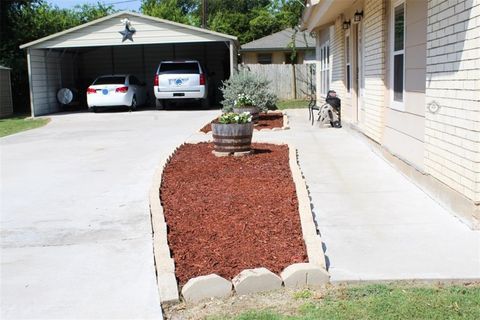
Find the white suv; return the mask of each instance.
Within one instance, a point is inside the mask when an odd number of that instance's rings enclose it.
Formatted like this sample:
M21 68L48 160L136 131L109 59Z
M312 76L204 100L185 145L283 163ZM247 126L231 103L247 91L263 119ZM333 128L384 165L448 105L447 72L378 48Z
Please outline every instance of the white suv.
M156 104L157 108L163 108L165 100L184 99L194 99L201 100L204 107L208 106L208 94L207 73L206 71L197 60L178 60L176 61L162 61L159 65L154 80L154 92L156 99Z

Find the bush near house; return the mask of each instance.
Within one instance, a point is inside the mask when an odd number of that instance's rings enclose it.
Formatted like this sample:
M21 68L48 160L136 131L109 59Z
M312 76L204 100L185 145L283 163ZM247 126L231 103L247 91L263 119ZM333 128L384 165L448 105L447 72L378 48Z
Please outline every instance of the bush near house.
M231 112L234 106L238 105L239 96L246 95L252 101L254 106L260 109L260 111L265 111L274 106L277 100L276 95L270 91L269 86L270 82L266 79L256 74L244 69L242 69L234 74L227 80L223 82L223 86L221 89L224 99L222 102L224 112Z

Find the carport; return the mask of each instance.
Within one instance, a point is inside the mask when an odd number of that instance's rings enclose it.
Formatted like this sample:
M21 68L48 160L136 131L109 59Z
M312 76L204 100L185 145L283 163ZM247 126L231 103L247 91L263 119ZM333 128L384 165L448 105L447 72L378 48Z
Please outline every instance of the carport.
M229 78L230 74L237 68L237 54L238 42L236 37L153 17L127 11L123 11L102 18L37 40L19 47L27 50L28 67L32 117L62 111L62 107L55 96L60 88L70 88L76 90L80 105L84 104L85 90L97 76L107 74L133 74L146 84L149 95L149 104L154 105L153 82L155 71L160 61L167 60L196 59L200 61L208 70L211 75L210 84L218 88L222 81ZM127 18L132 32L129 37L124 37L126 29ZM212 99L218 103L221 96L217 88Z

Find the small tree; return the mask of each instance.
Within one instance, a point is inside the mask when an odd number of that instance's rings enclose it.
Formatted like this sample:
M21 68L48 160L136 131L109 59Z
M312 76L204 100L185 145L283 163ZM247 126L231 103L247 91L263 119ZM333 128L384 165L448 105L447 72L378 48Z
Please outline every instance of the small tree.
M228 80L224 81L221 89L224 99L222 102L224 112L231 112L236 103L237 99L242 95L248 95L253 101L256 107L258 107L261 111L265 111L274 106L275 106L277 100L277 96L269 90L270 81L265 78L260 76L245 69L242 69L232 75Z

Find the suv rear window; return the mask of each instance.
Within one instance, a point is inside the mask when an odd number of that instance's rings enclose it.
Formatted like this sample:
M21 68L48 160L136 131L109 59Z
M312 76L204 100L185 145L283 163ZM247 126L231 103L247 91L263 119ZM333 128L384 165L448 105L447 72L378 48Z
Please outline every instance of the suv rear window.
M160 66L159 73L168 74L178 73L187 74L198 74L199 72L199 68L197 63L162 63Z
M114 84L125 84L125 77L100 77L102 78L98 78L94 83L94 85Z

